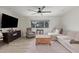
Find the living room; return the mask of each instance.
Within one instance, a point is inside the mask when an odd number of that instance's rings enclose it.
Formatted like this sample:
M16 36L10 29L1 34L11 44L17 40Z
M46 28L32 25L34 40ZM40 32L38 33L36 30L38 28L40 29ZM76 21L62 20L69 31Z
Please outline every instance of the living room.
M69 53L73 52L71 53L79 52L78 48L79 43L77 42L79 42L78 38L79 29L78 25L79 25L78 21L79 17L78 15L79 13L79 7L77 6L78 7L70 6L11 6L13 7L7 6L0 6L0 13L1 11L0 15L2 15L2 13L13 17L18 18L18 23L17 27L12 28L8 27L10 28L1 28L2 33L10 30L12 31L16 31L20 30L20 32L19 34L18 33L19 37L20 38L16 38L16 40L12 40L11 42L8 42L8 44L3 44L1 41L1 45L0 52L21 52L28 53L26 52L41 53L39 52L44 53ZM36 43L37 39L39 40L41 40L37 38L40 36L44 41L44 37L46 40L48 36L49 37L47 42L43 41L41 42L44 43L42 42L47 43L49 44L43 44L39 43L41 44ZM34 36L34 38L28 36L30 35L26 34L30 31L34 32L35 33L29 36L35 35ZM5 38L4 42L7 40ZM1 38L2 41L4 38ZM30 30L27 30L28 29ZM37 44L39 45L36 45Z

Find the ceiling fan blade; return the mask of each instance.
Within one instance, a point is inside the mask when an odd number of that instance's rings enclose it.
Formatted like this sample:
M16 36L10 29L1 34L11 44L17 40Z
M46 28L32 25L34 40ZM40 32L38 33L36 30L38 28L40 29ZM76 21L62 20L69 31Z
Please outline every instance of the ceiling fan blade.
M43 11L40 13L51 13L51 11Z
M31 11L38 12L31 9L26 9L29 11Z
M43 10L45 7L46 6L42 6L41 10Z

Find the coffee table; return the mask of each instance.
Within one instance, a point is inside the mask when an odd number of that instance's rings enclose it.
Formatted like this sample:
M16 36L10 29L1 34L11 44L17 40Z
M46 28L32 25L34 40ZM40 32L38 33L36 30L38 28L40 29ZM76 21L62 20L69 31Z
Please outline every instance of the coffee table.
M36 45L41 44L47 44L51 45L51 36L49 35L36 35Z

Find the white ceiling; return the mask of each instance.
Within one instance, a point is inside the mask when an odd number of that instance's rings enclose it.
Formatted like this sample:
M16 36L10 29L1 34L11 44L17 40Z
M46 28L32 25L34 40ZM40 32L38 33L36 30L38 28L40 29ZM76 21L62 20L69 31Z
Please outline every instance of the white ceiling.
M43 7L41 6L0 6L0 8L2 8L6 10L10 11L19 15L28 16L38 16L42 14L33 14L36 13L27 9L30 9L36 11L37 11L39 7ZM49 16L48 15L54 16L58 16L63 14L67 12L73 8L75 7L67 6L45 6L47 7L43 10L50 11L52 12L50 13L44 13L43 15L47 16L45 15Z

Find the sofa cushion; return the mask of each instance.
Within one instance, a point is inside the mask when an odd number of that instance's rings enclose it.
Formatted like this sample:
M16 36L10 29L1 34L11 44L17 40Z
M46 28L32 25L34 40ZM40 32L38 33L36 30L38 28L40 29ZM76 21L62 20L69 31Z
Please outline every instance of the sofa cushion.
M75 40L79 41L79 32L77 31L67 31L66 35L70 37L74 40Z
M67 35L71 37L71 38L75 40L76 34L76 32L70 31L66 33L68 34Z

